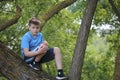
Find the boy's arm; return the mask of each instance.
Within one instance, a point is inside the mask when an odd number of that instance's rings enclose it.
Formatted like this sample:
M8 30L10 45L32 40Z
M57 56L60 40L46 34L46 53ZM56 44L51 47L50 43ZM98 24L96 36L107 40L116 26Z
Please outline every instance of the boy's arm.
M48 42L47 41L43 41L43 44L47 46L48 46Z
M43 48L45 47L38 49L40 50L34 51L29 51L29 49L28 48L24 48L24 52L25 56L30 57L31 57L45 53L47 51Z
M40 44L40 49L41 47L45 49L45 51L48 51L49 47L48 49L48 42L47 41L43 41L41 45Z

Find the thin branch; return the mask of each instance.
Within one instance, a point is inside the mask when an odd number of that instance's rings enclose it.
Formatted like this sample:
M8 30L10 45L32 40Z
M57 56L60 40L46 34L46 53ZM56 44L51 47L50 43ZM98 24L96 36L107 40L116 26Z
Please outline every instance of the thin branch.
M2 31L7 28L16 23L21 16L21 9L17 4L16 9L16 14L12 19L8 20L4 23L0 24L0 31Z
M113 0L109 0L110 5L111 5L114 12L115 12L116 16L118 16L119 23L120 21L120 12L115 5Z
M46 22L52 17L56 14L61 10L64 8L65 8L70 5L74 3L75 2L77 1L75 0L67 0L63 1L57 4L53 7L48 10L41 18L40 16L40 19L42 23L42 28L45 23Z

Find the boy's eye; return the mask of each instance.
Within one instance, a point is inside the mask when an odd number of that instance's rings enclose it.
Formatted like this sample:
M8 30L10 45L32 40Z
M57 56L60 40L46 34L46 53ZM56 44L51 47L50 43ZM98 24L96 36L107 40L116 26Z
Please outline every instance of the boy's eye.
M39 27L36 27L36 29L39 29Z
M35 27L31 27L34 29L35 29Z
M34 29L39 29L39 27L31 27Z

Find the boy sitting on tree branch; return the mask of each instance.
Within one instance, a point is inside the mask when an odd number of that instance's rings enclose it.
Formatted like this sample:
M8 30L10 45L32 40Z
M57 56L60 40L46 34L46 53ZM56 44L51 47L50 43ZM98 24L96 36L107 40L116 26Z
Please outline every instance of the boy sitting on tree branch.
M29 20L28 27L29 31L25 33L26 34L22 37L21 44L21 50L24 61L31 67L36 70L40 70L40 64L51 61L51 60L55 59L57 70L58 68L58 74L56 78L57 79L65 79L66 77L64 75L62 67L62 61L61 52L59 48L58 47L48 48L48 44L47 41L44 41L44 38L42 33L40 32L39 32L41 28L40 25L41 27L41 22L36 18L34 17Z

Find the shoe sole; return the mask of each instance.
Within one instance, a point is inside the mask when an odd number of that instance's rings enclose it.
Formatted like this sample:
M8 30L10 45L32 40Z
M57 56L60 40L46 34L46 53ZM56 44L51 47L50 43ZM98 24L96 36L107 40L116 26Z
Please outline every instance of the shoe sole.
M30 63L29 66L35 70L39 70L40 69L34 68Z
M56 77L57 80L60 80L67 79L67 77Z

